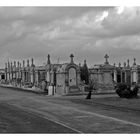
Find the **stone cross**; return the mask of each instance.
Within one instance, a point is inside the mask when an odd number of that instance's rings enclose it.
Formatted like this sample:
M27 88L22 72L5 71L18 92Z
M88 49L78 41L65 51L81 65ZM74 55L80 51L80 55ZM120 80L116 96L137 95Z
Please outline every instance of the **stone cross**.
M86 65L86 60L84 60L84 65Z
M20 64L18 60L18 62L18 69Z
M27 60L27 67L29 67L29 60Z
M12 61L11 64L10 69L12 70L13 69L12 65Z
M133 65L136 65L136 58L134 58L134 62Z
M126 67L126 62L124 62L124 67Z
M73 62L74 55L72 54L70 55L71 61L72 64Z
M8 68L10 68L10 62L8 60Z
M109 56L107 54L104 56L105 60L105 64L109 64L108 60Z
M129 67L129 58L127 61L127 67Z
M119 61L119 67L121 67L121 63Z
M11 63L11 69L12 67L12 61Z
M25 67L25 61L23 59L23 67Z
M14 67L16 67L16 61L14 61Z
M48 53L48 57L47 64L48 64L52 63L50 61L50 55Z
M5 68L7 68L7 63L5 63Z
M31 63L32 67L34 64L33 65L34 61L32 57L31 61L32 65Z

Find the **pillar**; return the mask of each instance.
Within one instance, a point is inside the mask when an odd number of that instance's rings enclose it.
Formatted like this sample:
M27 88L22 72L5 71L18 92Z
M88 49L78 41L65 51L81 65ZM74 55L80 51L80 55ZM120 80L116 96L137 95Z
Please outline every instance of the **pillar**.
M133 71L133 82L137 83L137 72L135 71Z
M7 83L7 63L5 63L5 80Z
M33 74L31 72L31 83L33 83Z
M121 72L121 84L122 82L122 70Z
M23 69L22 74L22 81L24 85L25 82L25 71Z
M127 83L127 74L125 70L125 83Z
M35 81L38 85L39 80L38 71L35 71Z
M47 78L46 79L49 84L50 82L50 71L47 71Z
M10 69L11 67L10 72L10 77L12 83L13 77L13 68L12 63L11 61L11 65Z
M114 82L117 82L117 73L115 69L114 74Z
M31 79L30 74L30 70L27 71L28 79L29 84L31 80L30 77Z

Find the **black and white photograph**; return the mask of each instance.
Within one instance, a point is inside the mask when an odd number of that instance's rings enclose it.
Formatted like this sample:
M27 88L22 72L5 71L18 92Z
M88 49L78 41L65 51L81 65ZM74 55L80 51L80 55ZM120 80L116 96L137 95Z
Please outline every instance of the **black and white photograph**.
M0 6L0 134L140 134L140 6L52 6Z

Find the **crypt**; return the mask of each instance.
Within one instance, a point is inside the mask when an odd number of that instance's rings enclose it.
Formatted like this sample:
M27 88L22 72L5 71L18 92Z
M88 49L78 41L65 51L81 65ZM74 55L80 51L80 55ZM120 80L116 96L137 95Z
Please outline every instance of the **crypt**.
M98 64L94 65L94 67L89 69L90 77L89 75L90 79L90 80L94 81L97 87L95 87L99 90L110 90L114 89L114 84L113 80L114 74L113 76L114 72L114 66L109 64L108 58L110 57L106 54L104 58L105 58L105 60L104 64Z

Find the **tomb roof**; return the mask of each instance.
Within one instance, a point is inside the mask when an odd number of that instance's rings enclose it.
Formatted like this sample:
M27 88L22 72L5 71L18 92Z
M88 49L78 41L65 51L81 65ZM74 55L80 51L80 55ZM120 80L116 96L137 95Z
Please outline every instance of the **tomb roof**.
M37 66L36 65L35 70L45 70L45 66Z
M60 72L65 72L66 68L67 67L69 63L65 63L63 64L62 64L57 68L57 72L62 73Z
M109 64L98 64L94 65L93 69L114 69L114 66Z

